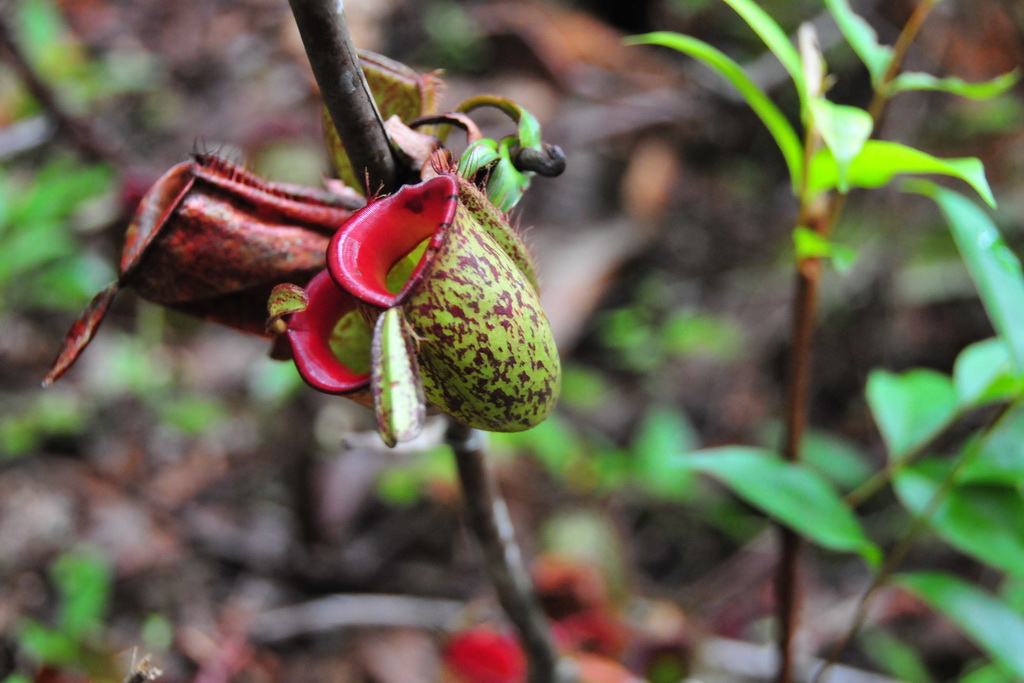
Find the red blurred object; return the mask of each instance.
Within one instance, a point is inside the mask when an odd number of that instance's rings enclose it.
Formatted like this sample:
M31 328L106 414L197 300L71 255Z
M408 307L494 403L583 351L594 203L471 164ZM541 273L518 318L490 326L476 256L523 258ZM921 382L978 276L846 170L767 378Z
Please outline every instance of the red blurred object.
M455 635L446 645L443 655L446 671L449 675L448 681L462 683L524 683L526 679L527 664L526 659L516 639L510 635L502 633L487 627L476 627Z

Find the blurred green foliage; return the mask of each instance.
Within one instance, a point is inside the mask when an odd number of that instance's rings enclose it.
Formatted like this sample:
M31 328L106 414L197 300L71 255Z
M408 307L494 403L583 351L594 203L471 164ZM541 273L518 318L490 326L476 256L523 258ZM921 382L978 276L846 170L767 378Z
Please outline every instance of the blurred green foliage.
M912 530L917 520L925 522L932 538L1000 576L1001 592L990 592L947 573L907 573L892 579L955 622L987 654L962 680L977 683L1024 678L1020 642L1024 635L1024 409L1024 282L1019 261L977 200L922 183L906 186L939 204L954 236L920 241L910 260L949 263L972 276L997 334L961 352L951 375L927 368L871 373L865 396L887 457L883 480L874 477L867 452L837 435L813 431L804 438L801 465L787 464L764 448L704 449L689 417L655 389L626 437L614 440L594 425L617 391L612 373L569 361L565 370L562 411L532 431L492 436L496 457L527 454L573 494L598 502L614 494L650 505L665 502L685 506L695 517L742 542L777 519L825 548L858 552L876 562L873 522L852 503L888 487L895 496L897 524ZM940 159L910 147L873 140L866 111L833 103L809 90L788 34L819 5L778 1L757 3L729 1L747 20L733 20L728 29L744 59L770 48L791 73L803 128L819 131L823 147L812 155L792 146L805 138L732 59L699 41L658 34L648 39L675 47L709 64L744 95L774 133L790 166L798 199L847 187L875 188L908 173L935 173L964 181L987 203L995 202L977 159ZM113 170L57 156L37 166L0 171L0 315L30 311L78 311L96 291L116 276L108 261L80 245L115 212L117 188ZM139 336L107 334L110 349L104 370L90 380L98 401L86 402L56 388L27 399L0 395L0 459L35 453L50 439L88 430L97 413L124 395L136 396L160 424L192 438L212 432L231 418L227 402L183 388L172 364L161 360L164 314L143 307ZM732 364L750 350L742 327L726 317L674 304L665 277L649 276L632 300L602 313L594 327L610 369L652 379L682 360ZM151 90L160 83L160 67L144 52L113 52L94 60L73 42L53 1L23 0L15 4L14 20L20 41L34 65L59 88L71 111L83 111L111 95ZM28 618L18 627L18 646L36 661L84 666L99 645L111 592L111 566L100 554L76 551L60 557L51 568L57 606L52 625ZM469 15L458 2L432 2L426 14L429 62L466 70L481 63L483 46ZM402 506L416 501L432 486L452 487L456 478L448 448L438 446L382 472L376 491L387 501ZM602 564L621 557L613 533L590 514L549 519L544 543ZM1024 105L1012 92L955 110L938 131L952 143L1018 126ZM930 680L917 648L879 627L863 634L859 642L866 654L892 675L915 681ZM267 362L254 370L248 398L267 412L286 403L302 386L292 364ZM847 40L877 82L892 52L850 14L845 0L827 2ZM792 231L796 258L830 258L842 275L859 254L799 225ZM3 107L17 119L40 111L26 92L2 87ZM167 647L173 626L154 615L144 623L142 639L153 648ZM891 88L925 87L963 94L963 82L915 77ZM678 16L690 18L715 6L714 0L672 3ZM1012 405L987 426L979 426L978 412L997 410ZM981 88L997 95L1014 81L1011 75ZM968 436L952 443L940 442L939 436L957 427ZM262 161L268 168L281 168L277 150L269 149ZM778 443L778 425L766 425L764 444ZM949 258L954 244L960 251L956 263ZM15 673L5 683L30 680Z
M7 310L28 310L39 309L77 311L89 301L95 292L114 278L112 270L103 260L80 248L79 233L96 227L94 219L111 215L103 205L110 202L113 188L113 173L105 166L91 166L61 158L50 162L37 171L23 174L0 172L0 316Z
M82 114L90 107L113 96L150 91L159 86L163 80L160 63L153 55L140 49L123 48L107 52L100 57L91 56L75 39L69 30L57 4L51 0L19 0L11 4L12 25L19 45L32 65L47 82L59 87L62 105L68 107L72 113ZM38 112L40 105L24 93L17 98L21 106L12 108L16 117Z
M24 618L18 626L18 641L25 654L38 663L87 668L99 653L112 585L112 570L106 557L94 550L75 550L61 555L51 564L50 575L56 594L56 612L53 626L48 626L34 619Z

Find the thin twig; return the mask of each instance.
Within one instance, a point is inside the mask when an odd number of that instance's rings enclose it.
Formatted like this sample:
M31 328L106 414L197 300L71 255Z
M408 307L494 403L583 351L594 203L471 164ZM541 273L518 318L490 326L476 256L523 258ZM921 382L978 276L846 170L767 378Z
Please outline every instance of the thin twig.
M927 528L928 524L956 483L958 474L983 450L984 440L990 435L1015 404L1011 402L1004 403L982 431L983 438L968 445L966 450L937 488L923 511L914 520L908 531L888 555L872 582L859 601L853 621L844 636L835 642L828 657L813 679L812 683L818 683L823 680L824 674L834 665L861 628L867 616L869 604L874 595L885 585L896 571L919 536Z
M868 110L876 125L880 120L885 105L891 93L887 92L889 85L899 73L907 54L921 27L938 0L922 0L910 17L897 38L893 48L892 58L881 82L876 89Z
M401 595L361 594L346 594L329 596L270 610L259 615L251 626L251 637L261 643L279 642L302 636L349 628L383 627L398 628L403 627L439 630L446 628L466 604L459 601Z
M529 683L564 683L573 679L573 674L559 658L548 623L542 611L516 541L509 513L484 452L484 437L482 433L453 421L447 430L446 441L453 449L463 493L467 521L483 552L486 566L503 609L518 630L529 661Z
M370 193L380 191L391 192L398 188L398 173L396 160L381 118L362 70L359 58L351 39L342 0L289 0L314 75L319 86L323 100L356 173L360 177L366 176Z
M959 421L963 414L959 413L952 418L944 427L929 438L915 446L899 457L888 460L884 466L851 491L845 495L844 500L851 508L857 508L886 486L898 472L935 448L936 444L940 443L949 438L950 434L958 427Z

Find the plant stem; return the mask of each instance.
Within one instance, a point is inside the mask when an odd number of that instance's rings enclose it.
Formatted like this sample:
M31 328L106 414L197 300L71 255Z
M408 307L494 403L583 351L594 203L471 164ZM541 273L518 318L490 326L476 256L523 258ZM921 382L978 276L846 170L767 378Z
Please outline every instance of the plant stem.
M890 482L897 472L909 465L934 448L936 444L947 438L964 414L960 413L951 418L944 428L937 432L934 436L919 444L897 459L891 459L879 470L845 496L844 500L850 507L855 508L860 506Z
M944 479L920 515L915 518L909 530L889 554L871 584L860 599L853 621L844 636L834 644L828 658L813 678L812 683L819 683L828 669L836 663L846 648L859 631L866 619L870 600L889 580L906 556L915 541L925 529L945 498L954 487L958 473L983 450L983 440L988 437L1015 404L1007 401L997 412L982 431L982 439L972 442Z
M807 258L798 262L794 301L794 312L786 392L783 456L792 463L800 459L800 445L805 431L817 300L823 263L821 258ZM794 640L799 608L798 570L801 540L792 530L780 526L780 560L776 575L777 616L779 624L777 645L780 663L776 681L780 683L792 683L795 665ZM895 44L891 61L881 83L877 87L868 109L876 129L888 98L888 86L899 72L910 46L937 0L922 0L902 30ZM805 186L801 191L801 206L796 225L806 227L827 238L845 207L847 197L845 193L834 193L824 202L821 197L808 198ZM805 169L809 163L815 141L814 131L808 131L805 142Z
M938 0L922 0L909 18L898 36L893 48L892 58L880 84L876 88L868 111L877 125L880 120L883 109L889 98L888 86L899 73L906 56L921 27Z
M813 345L814 322L822 265L821 258L800 260L797 269L794 302L789 368L786 389L785 424L782 454L790 462L799 462L801 441L805 429ZM780 683L790 683L793 679L795 665L794 636L797 629L800 597L798 565L802 543L800 537L788 527L780 526L780 558L775 581L777 613L779 628L777 644L780 662L776 680ZM837 215L829 205L813 204L802 208L798 223L824 236L829 233L833 220Z
M398 169L391 145L360 64L359 58L350 36L342 0L289 0L312 70L320 89L322 98L357 175L365 176L370 194L380 191L391 192L398 187Z
M550 629L539 603L516 541L508 511L484 452L484 436L481 432L452 421L446 433L446 441L453 449L463 493L467 522L483 551L486 567L503 609L518 630L529 661L529 683L566 683L573 680L572 671L565 671L558 655Z

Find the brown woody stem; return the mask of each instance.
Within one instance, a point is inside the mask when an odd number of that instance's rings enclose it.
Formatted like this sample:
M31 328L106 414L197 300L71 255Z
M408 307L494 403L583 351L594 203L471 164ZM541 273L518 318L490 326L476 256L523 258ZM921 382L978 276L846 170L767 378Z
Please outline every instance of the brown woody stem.
M324 102L354 169L361 177L365 171L369 192L393 192L398 186L397 164L383 122L374 102L349 32L342 0L290 0L290 5Z
M573 674L560 661L549 626L538 601L532 582L524 564L505 502L497 486L492 468L486 459L483 433L452 421L446 434L446 441L453 449L463 493L467 523L483 551L486 567L503 609L518 630L529 661L529 683L567 683L573 680Z
M798 462L800 458L800 445L805 428L813 342L814 322L822 264L820 259L806 259L798 263L796 282L789 373L787 382L783 455L789 462ZM795 664L794 636L797 629L800 597L798 565L802 543L800 537L788 527L780 526L780 559L775 581L777 612L779 626L778 645L780 665L776 680L780 683L789 683L793 680ZM806 209L799 223L821 234L826 235L831 224L823 214Z
M785 433L782 449L785 459L795 462L800 459L800 446L805 431L817 300L823 264L820 258L806 258L797 263L797 279L794 297L794 314L786 393ZM778 683L793 682L795 668L794 635L798 626L799 597L798 570L801 542L799 537L788 528L780 527L780 562L776 573L777 615L779 622L778 648L780 664L776 679ZM876 130L888 98L888 86L899 72L910 46L937 0L923 0L908 21L897 40L889 66L868 108ZM804 188L797 225L806 227L827 238L845 207L846 193L833 193L826 202L819 202L817 198L808 199ZM809 164L813 131L809 131L804 150ZM865 605L871 595L864 598Z

